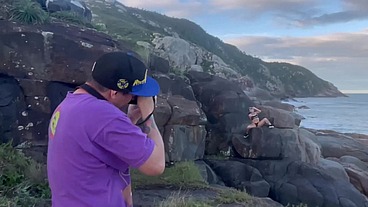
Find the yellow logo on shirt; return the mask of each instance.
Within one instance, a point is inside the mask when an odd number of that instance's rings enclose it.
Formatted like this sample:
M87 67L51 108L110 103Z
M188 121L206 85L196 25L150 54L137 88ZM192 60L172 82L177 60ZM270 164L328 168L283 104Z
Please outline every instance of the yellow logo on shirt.
M50 126L50 138L53 138L55 136L56 130L57 125L60 117L60 112L58 109L54 114L51 119Z

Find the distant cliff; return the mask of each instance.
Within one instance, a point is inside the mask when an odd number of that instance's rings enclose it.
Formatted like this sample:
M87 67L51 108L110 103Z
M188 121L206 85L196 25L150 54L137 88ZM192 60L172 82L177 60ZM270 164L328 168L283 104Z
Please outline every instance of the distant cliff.
M102 24L108 33L120 40L128 43L137 51L144 55L153 53L169 61L171 70L175 72L184 73L190 70L197 70L206 72L230 79L248 79L253 83L250 85L258 87L269 92L274 96L279 97L299 97L322 96L344 96L333 84L323 80L304 67L285 63L269 63L249 55L232 45L225 43L218 38L207 33L198 25L186 19L171 18L157 13L124 6L117 1L102 1L88 0L87 3L93 13L93 21L97 23Z

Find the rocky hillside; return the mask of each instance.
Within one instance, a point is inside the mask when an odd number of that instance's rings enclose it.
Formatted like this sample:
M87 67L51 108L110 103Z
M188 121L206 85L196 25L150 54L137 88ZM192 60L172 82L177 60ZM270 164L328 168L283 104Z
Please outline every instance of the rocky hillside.
M250 83L243 85L243 90L249 90L255 86L270 92L273 96L282 97L338 96L343 95L334 85L321 79L304 67L285 63L268 63L243 52L234 46L223 42L218 38L207 33L198 25L186 19L171 18L158 13L124 6L117 1L109 0L88 0L87 3L93 14L93 21L100 25L111 35L119 39L128 43L137 51L144 55L151 54L155 54L169 61L170 69L174 72L181 74L191 70L203 71L243 83L244 78Z
M224 206L253 206L272 206L305 204L309 206L368 207L368 138L360 135L347 135L309 130L300 128L302 117L295 114L291 105L273 101L256 104L244 91L243 86L252 86L251 82L223 58L193 43L178 37L180 33L172 34L140 32L145 24L137 15L122 16L130 23L122 26L131 29L137 33L117 33L96 31L109 29L109 25L90 21L90 10L82 4L75 5L73 0L61 5L59 0L46 5L47 13L29 0L22 0L22 5L9 5L13 0L0 0L0 103L0 143L9 141L24 153L41 162L45 162L48 142L47 130L51 114L67 93L85 81L90 74L94 59L107 52L134 48L144 56L161 87L154 114L156 122L163 136L168 167L165 171L166 177L155 177L150 181L137 178L144 184L134 192L136 206L152 206L154 201L166 199L173 190L179 189L195 180L196 184L204 187L188 189L188 197L201 200L203 205L190 206L206 206L220 203ZM13 168L11 164L19 160L0 147L0 179L0 206L17 206L8 204L7 198L22 206L23 196L44 200L50 198L42 175L26 175L24 169L32 169L22 161ZM244 137L245 129L250 122L247 116L247 108L254 105L262 110L260 118L268 117L276 128L270 129L266 127L254 128ZM258 59L251 59L263 64L262 71L284 71L279 77L288 76L288 68L304 83L306 88L314 86L312 80L306 81L300 73L306 73L302 67L292 70L290 65L281 63L273 65L276 69ZM114 11L125 14L131 9L119 6L99 15L112 15L110 20L116 20ZM200 172L190 171L187 167L181 168L183 161L195 163ZM237 188L240 192L229 191L230 196L241 196L230 200L219 189ZM24 187L20 183L28 182L32 177L41 179L34 186ZM69 13L57 13L65 5L81 17L77 18ZM290 91L299 84L284 81L290 85ZM248 198L244 191L261 199ZM179 188L173 189L172 183L180 183ZM169 176L173 182L166 183ZM327 92L318 91L319 96ZM165 19L166 17L149 12ZM105 5L104 1L95 3ZM202 72L207 66L208 72Z

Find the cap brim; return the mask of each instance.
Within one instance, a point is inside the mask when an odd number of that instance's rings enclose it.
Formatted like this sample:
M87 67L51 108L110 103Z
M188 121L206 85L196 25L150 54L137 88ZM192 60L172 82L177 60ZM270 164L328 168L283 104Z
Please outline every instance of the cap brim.
M158 95L160 91L160 87L157 81L154 79L150 77L147 77L146 82L147 83L135 86L132 87L132 92L129 93L137 96L150 97Z

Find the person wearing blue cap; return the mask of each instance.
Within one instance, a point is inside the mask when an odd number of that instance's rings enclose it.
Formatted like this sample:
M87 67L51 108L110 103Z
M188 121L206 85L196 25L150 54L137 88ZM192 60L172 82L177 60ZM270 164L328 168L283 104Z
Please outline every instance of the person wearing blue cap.
M163 140L154 120L153 113L155 105L154 97L159 94L160 88L156 80L148 76L148 70L144 63L131 53L123 52L111 52L101 56L92 66L92 78L73 92L69 92L66 97L55 110L51 118L49 126L49 138L47 159L48 177L51 190L53 207L77 206L82 207L120 207L133 206L129 168L136 168L144 174L153 176L163 173L165 166L165 157ZM121 110L128 105L127 114ZM143 120L138 124L138 120Z

